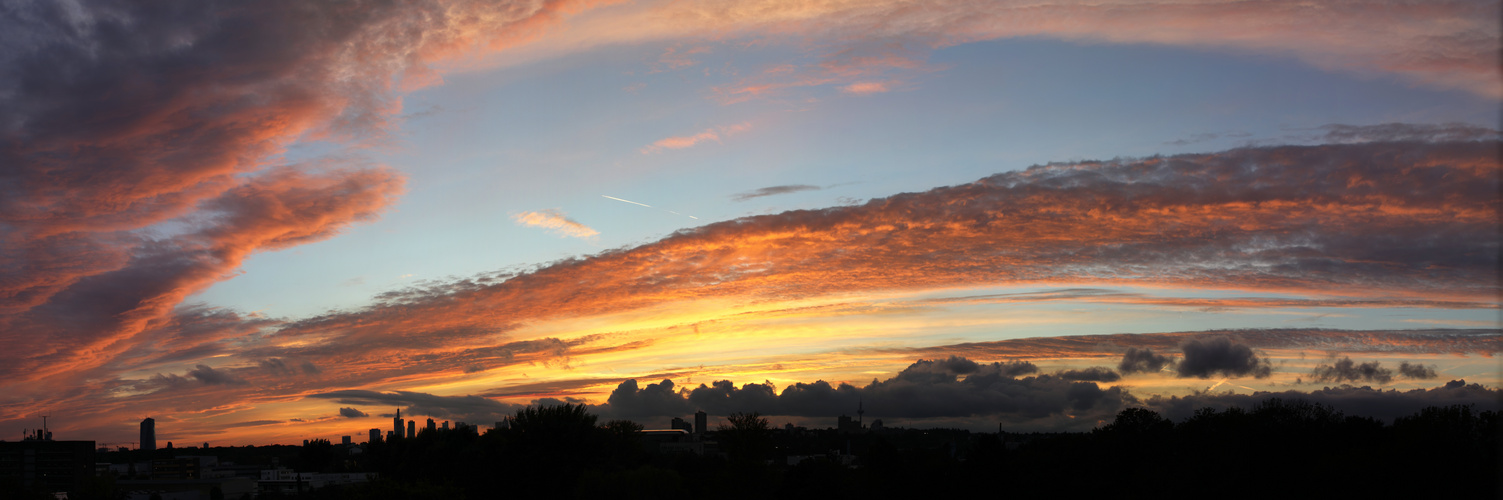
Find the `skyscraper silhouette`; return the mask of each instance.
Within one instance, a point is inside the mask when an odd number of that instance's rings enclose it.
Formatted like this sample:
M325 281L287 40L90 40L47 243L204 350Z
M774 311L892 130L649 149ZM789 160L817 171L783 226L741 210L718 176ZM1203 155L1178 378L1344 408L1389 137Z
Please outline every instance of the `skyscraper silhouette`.
M154 418L147 417L140 422L140 449L149 451L156 450L156 441L154 425Z
M404 437L404 421L400 415L400 408L397 408L396 415L393 420L394 429L393 432L393 437L398 438Z

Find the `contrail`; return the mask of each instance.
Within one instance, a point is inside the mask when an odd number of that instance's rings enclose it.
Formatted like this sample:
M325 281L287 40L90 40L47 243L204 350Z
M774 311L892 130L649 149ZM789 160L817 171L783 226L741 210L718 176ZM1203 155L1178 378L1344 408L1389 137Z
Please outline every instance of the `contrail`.
M600 195L604 198L637 205L650 208L657 208L650 205L614 197L605 195ZM674 215L680 215L688 217L692 219L699 220L699 218L691 215L682 214L669 210L659 208L659 209Z
M645 204L623 199L604 195L602 197L618 201L629 203L646 207L653 208L649 205Z

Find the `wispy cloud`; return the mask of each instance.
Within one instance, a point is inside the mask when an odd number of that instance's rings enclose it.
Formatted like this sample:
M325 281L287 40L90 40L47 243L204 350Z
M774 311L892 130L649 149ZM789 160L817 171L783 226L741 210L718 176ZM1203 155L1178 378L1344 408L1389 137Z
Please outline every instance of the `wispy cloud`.
M740 193L731 196L732 201L740 202L756 198L805 191L821 190L818 186L799 184L801 185L784 185L765 187L748 192Z
M706 141L720 142L723 137L727 137L750 129L749 122L726 126L709 128L699 133L687 136L679 136L664 138L640 149L641 154L651 154L658 153L666 149L685 149Z
M528 211L515 214L511 217L518 225L543 228L561 236L577 238L588 238L598 235L598 231L572 219L568 218L566 214L556 209L546 209L538 211Z
M858 95L864 95L888 92L890 88L889 82L858 82L840 87L841 92Z

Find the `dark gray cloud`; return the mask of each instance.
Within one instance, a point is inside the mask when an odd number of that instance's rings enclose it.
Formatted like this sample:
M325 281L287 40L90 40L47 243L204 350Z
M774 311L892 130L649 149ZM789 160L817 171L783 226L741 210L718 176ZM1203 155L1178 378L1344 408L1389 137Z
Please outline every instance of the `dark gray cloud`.
M640 388L634 379L621 383L600 411L612 418L635 418L681 416L700 409L715 415L753 411L769 415L824 417L854 413L858 405L864 407L869 418L944 418L988 415L1007 421L1026 421L1055 416L1087 417L1084 423L1111 416L1131 397L1121 388L1100 389L1095 383L1075 381L1049 374L1018 378L1017 374L1037 372L1035 365L1021 362L983 364L956 357L942 360L920 360L885 381L874 380L863 388L843 383L836 385L823 381L793 384L778 392L769 384L745 384L737 388L731 381L719 381L684 391L667 381Z
M1327 405L1348 415L1365 416L1390 421L1396 417L1411 415L1428 406L1474 405L1477 410L1503 410L1503 391L1456 379L1442 387L1404 391L1374 389L1367 387L1342 386L1311 391L1256 392L1251 394L1205 393L1171 397L1153 396L1144 401L1145 405L1168 418L1179 420L1190 417L1197 409L1209 407L1221 410L1233 406L1249 409L1270 398L1280 398L1286 400L1300 400Z
M1234 343L1226 337L1215 337L1204 340L1192 339L1182 344L1183 359L1176 367L1177 376L1185 377L1209 378L1215 376L1224 376L1233 377L1252 376L1256 378L1265 378L1271 374L1271 364L1266 359L1258 357L1249 346Z
M1400 363L1399 372L1402 376L1413 379L1430 379L1437 378L1438 375L1433 366L1428 366L1417 364L1412 364L1406 361Z
M295 368L287 363L287 361L281 358L268 358L260 361L257 364L259 368L273 374L284 376L300 375L317 375L323 371L310 361L303 361Z
M1172 356L1156 354L1177 351L1186 342L1192 339L1220 336L1236 339L1237 343L1256 349L1293 349L1348 353L1475 354L1494 355L1503 352L1503 329L1349 330L1307 328L1303 329L1269 328L1134 334L1104 334L1040 337L903 349L880 349L881 352L899 352L919 356L963 355L980 358L1045 359L1068 357L1121 357L1134 366L1117 368L1124 373L1132 373L1141 368L1172 366ZM1124 348L1137 351L1130 356L1123 354Z
M1090 367L1082 370L1065 370L1057 372L1054 375L1066 380L1079 381L1110 382L1120 381L1121 377L1117 372L1105 367Z
M339 410L339 415L346 418L359 418L368 417L369 414L353 407L341 407Z
M199 364L192 370L187 373L188 377L195 379L204 384L209 385L243 384L248 383L243 379L225 371L217 370L204 364Z
M732 201L740 202L756 198L784 194L805 191L821 190L821 187L810 185L780 185L778 186L764 187L748 192L739 193L731 196Z
M610 414L617 418L637 418L666 415L685 415L695 411L688 401L675 390L675 383L666 379L658 383L650 383L640 389L637 380L632 379L621 382L608 398L607 403L611 409Z
M1313 369L1311 374L1315 382L1374 382L1385 385L1393 380L1393 371L1382 367L1380 362L1374 361L1357 364L1348 357L1344 357L1331 364L1319 364Z
M493 422L503 416L514 413L521 405L503 403L480 396L439 396L425 393L406 391L398 391L387 393L365 390L342 390L311 395L307 397L332 400L341 404L368 406L402 407L404 415L422 416L472 422Z
M258 362L258 367L267 371L278 374L289 374L293 372L293 370L287 366L286 362L280 358L268 358Z
M1151 348L1143 348L1129 347L1123 356L1117 370L1125 374L1138 373L1157 373L1166 366L1173 367L1173 362L1171 357L1155 354Z

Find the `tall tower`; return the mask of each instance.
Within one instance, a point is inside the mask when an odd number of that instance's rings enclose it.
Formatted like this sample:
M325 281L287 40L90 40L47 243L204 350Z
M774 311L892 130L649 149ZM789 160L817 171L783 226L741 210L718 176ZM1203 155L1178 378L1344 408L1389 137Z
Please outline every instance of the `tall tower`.
M707 413L701 410L695 413L694 429L693 433L698 436L702 436L707 430Z
M416 437L416 430L415 425L418 420L414 419L407 422L407 437Z
M400 408L397 408L396 415L393 420L394 429L392 434L396 438L400 438L404 437L404 421L400 415Z
M147 417L140 422L140 449L150 451L156 450L156 441L154 425L155 422L153 418Z
M858 400L858 428L864 428L864 400Z

